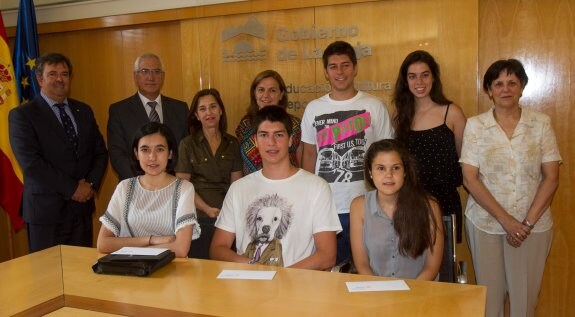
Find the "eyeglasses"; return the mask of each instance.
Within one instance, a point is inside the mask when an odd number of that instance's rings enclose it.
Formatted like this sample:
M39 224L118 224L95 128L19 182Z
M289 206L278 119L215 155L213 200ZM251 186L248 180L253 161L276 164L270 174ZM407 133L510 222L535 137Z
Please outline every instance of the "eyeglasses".
M159 76L164 73L163 72L161 69L150 69L144 68L137 71L136 72L143 76L151 75L155 76Z
M68 79L70 77L70 73L68 72L56 73L58 72L50 72L45 75L45 76L51 79L55 79L59 77L61 77L65 79Z

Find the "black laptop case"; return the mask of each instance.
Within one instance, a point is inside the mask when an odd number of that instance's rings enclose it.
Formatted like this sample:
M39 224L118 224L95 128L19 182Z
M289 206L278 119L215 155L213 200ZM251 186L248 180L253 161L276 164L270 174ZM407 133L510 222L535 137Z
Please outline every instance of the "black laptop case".
M100 274L110 274L136 276L147 276L169 263L175 258L175 253L169 250L166 250L157 255L131 255L109 254L99 259L92 267L94 272Z

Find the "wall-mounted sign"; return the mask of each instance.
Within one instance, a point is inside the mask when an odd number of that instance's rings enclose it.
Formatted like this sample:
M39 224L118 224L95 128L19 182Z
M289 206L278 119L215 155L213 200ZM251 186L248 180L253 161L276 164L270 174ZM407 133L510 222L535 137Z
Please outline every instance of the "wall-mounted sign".
M333 26L321 27L313 25L309 27L302 26L294 29L290 29L281 26L277 28L271 41L276 41L282 44L288 44L303 41L300 52L290 46L280 46L274 54L278 61L289 61L303 59L321 59L324 48L315 47L314 40L319 39L344 40L350 42L354 47L358 59L372 55L372 50L371 45L351 40L360 34L360 28L354 25L346 26ZM224 62L242 62L258 60L265 60L268 56L268 51L265 45L266 37L265 26L254 16L250 16L244 24L237 26L232 26L224 29L221 34L223 46L222 51L222 58Z

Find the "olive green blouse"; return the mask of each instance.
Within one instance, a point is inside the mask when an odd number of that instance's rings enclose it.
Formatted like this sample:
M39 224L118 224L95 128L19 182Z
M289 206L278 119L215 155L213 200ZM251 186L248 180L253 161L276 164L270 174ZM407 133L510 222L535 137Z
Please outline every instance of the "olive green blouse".
M201 130L194 134L182 139L179 145L178 160L175 169L176 172L191 174L191 181L193 184L196 192L209 206L217 208L221 208L224 199L231 182L230 177L231 172L242 171L242 161L240 155L239 144L236 138L226 133L222 133L222 142L213 156L208 142L205 138Z

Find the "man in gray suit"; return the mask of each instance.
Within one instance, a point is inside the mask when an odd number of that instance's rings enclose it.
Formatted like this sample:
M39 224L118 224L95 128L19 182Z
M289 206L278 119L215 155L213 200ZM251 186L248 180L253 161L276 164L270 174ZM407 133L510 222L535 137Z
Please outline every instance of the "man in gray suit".
M160 121L169 127L176 137L178 144L180 140L188 134L186 123L189 111L188 107L185 102L167 97L160 94L164 81L164 72L161 59L157 55L150 53L144 53L137 57L134 64L134 81L138 89L136 94L111 105L109 109L109 115L107 127L107 138L110 158L113 169L117 172L120 181L137 175L130 165L130 158L134 133L142 126L150 121Z

